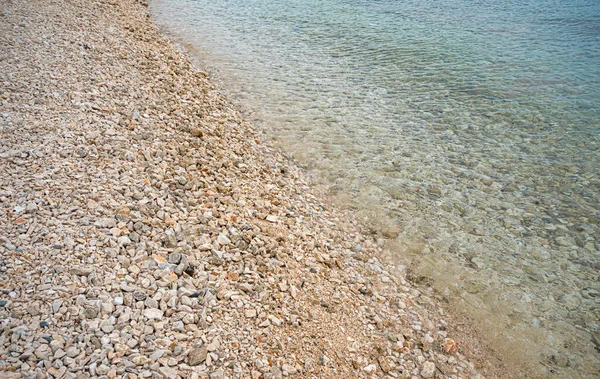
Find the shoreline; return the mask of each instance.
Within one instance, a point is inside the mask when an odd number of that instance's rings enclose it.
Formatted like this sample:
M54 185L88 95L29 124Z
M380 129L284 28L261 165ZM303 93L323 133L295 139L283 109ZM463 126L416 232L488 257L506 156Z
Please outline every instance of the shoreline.
M0 248L2 259L2 335L0 371L17 377L48 373L56 377L97 376L138 378L156 374L165 377L256 377L479 377L478 371L462 352L483 359L464 337L454 335L434 293L387 272L380 245L360 232L343 212L330 208L306 183L305 174L275 150L262 143L252 127L173 43L161 34L140 2L83 1L12 2L1 5L2 43L7 52L0 62L6 94L2 103L1 135L0 228L6 232ZM484 370L491 377L513 372L496 361Z
M359 220L351 223L350 228L346 223L346 229L358 229L358 233L374 243L378 251L373 257L382 262L384 266L389 268L389 274L396 279L401 278L407 285L427 294L438 305L434 305L436 317L447 321L446 329L460 348L459 351L473 363L479 372L487 377L504 377L527 378L542 377L539 365L532 363L535 359L530 351L525 351L525 347L512 346L518 353L512 352L508 354L499 352L498 347L492 348L495 342L506 343L508 349L508 342L497 337L488 340L481 335L481 324L467 311L461 308L464 304L450 304L449 299L427 281L431 278L419 277L418 272L411 273L410 269L398 270L399 260L393 257L393 252L399 243L382 235L385 231L374 231L372 225L364 226ZM309 168L298 164L286 153L285 146L269 140L269 132L263 128L268 127L268 122L262 121L263 126L256 126L256 130L269 148L283 155L286 161L300 170L311 191L317 198L322 199L338 218L345 220L354 219L351 209L347 204L329 193L323 179ZM197 47L156 22L161 32L174 42L176 48L190 57L193 65L202 68L202 59ZM229 88L222 88L228 84L222 80L215 81L212 70L205 70L209 78L229 101ZM253 114L251 109L233 101L232 106L246 119ZM493 320L486 320L486 326L493 325ZM407 279L410 275L414 278Z

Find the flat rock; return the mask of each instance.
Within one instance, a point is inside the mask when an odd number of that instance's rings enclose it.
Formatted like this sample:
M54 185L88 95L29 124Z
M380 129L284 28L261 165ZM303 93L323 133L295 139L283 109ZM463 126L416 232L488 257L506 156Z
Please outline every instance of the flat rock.
M203 347L192 349L188 355L188 364L191 366L196 366L200 364L205 361L208 353L206 346L201 346Z
M176 379L178 376L178 371L174 368L163 366L158 369L158 373L162 375L165 379Z
M435 364L432 362L428 361L424 363L420 373L422 377L427 378L433 378L435 374L436 368Z
M151 320L157 320L162 318L164 314L162 310L154 308L149 308L151 309L146 309L143 311L143 315L147 318Z

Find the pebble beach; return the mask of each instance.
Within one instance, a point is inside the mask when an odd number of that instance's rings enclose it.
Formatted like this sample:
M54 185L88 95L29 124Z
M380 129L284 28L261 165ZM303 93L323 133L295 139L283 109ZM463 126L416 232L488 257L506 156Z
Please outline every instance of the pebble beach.
M410 283L385 262L384 242L365 234L350 213L334 208L308 184L304 173L282 153L269 146L184 51L163 35L152 21L144 3L128 0L118 1L7 0L0 7L0 378L283 378L466 378L530 376L517 365L507 365L494 355L493 348L474 338L466 320L457 320L445 313L437 295L429 288Z

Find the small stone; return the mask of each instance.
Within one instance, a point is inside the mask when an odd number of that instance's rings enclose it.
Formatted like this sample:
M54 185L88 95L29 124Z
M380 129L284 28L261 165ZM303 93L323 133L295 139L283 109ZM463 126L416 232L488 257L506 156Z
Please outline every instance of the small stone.
M269 320L265 320L259 324L260 327L265 328L270 326L271 324Z
M164 355L164 350L156 350L155 352L151 354L149 358L151 362L155 362L159 359Z
M163 366L158 369L158 371L164 378L169 379L176 379L178 375L178 371L176 369L169 367Z
M255 318L257 315L257 313L255 309L246 309L244 313L246 318Z
M368 374L374 373L376 371L377 367L375 364L371 364L364 367L363 366L363 371L367 373Z
M196 322L196 317L195 315L191 313L187 313L183 318L182 320L186 325L191 324Z
M422 377L427 378L433 378L435 374L436 367L434 363L429 361L428 361L423 364L423 367L420 373Z
M133 294L133 298L137 301L144 301L147 299L147 295L145 292L141 291L135 291Z
M551 357L550 361L557 365L559 367L567 367L570 363L569 357L565 354L553 354Z
M101 311L104 313L110 314L114 311L114 307L113 302L109 301L105 301L107 302L103 302L101 306Z
M205 361L208 353L207 348L204 346L200 348L196 348L192 349L188 355L188 364L191 366L195 366L200 364Z
M99 349L103 346L102 345L100 341L96 336L92 336L90 339L90 341L94 347L95 349Z
M26 207L26 212L29 213L33 213L37 211L39 209L36 203L34 202L30 202L32 203L28 203Z
M278 318L273 315L269 315L268 318L272 325L276 326L280 326L283 322L282 320Z
M144 300L144 305L148 308L158 308L159 306L159 304L155 299L151 298L146 298L145 302Z
M251 284L247 283L240 283L238 286L239 289L245 292L251 292L253 290L253 286Z
M173 248L177 247L177 239L173 230L174 229L169 229L164 233L166 234L165 245L165 246L169 248Z
M172 329L178 331L182 331L184 329L184 325L183 321L180 320L175 322L172 325Z
M388 360L385 356L379 356L378 358L378 362L380 367L384 373L387 373L391 371L392 369L391 365Z
M453 340L449 338L446 338L444 341L443 345L444 349L447 353L453 353L457 351L458 347L457 343Z
M176 356L181 355L182 352L183 354L183 347L182 347L179 345L178 345L173 348L173 355ZM175 337L178 339L180 339L176 337L178 336Z
M81 276L89 276L93 271L94 270L90 267L84 267L78 266L80 267L74 267L70 269L71 274Z
M176 265L179 264L182 258L181 254L179 253L174 253L176 252L172 253L168 256L168 263ZM177 250L179 250L178 248Z
M217 243L220 245L227 245L231 244L231 240L226 236L223 234L219 234L219 235L217 238Z
M127 246L131 244L132 242L128 236L122 236L117 239L117 243L121 246Z
M57 313L62 305L62 300L56 300L52 302L52 307L53 313Z
M66 354L69 358L73 358L79 355L79 350L74 346L72 346L67 349Z
M399 229L401 228L393 227L395 228L390 228L383 230L382 235L387 238L389 239L393 239L397 238L401 230Z
M276 365L272 366L270 370L271 378L274 379L281 379L283 378L283 374L281 369L277 366Z
M92 319L97 317L100 312L100 308L98 305L92 304L90 304L85 307L84 314L87 318Z
M66 354L65 350L59 349L54 353L54 359L59 359L63 358Z
M145 364L149 363L150 361L147 357L143 356L137 356L132 358L131 359L131 360L134 364L138 366L142 366Z
M216 351L219 347L220 346L218 340L214 339L212 342L207 345L206 344L206 348L208 352L212 352Z
M491 186L492 185L494 181L490 178L483 178L479 181L482 181L480 182L487 186Z
M159 267L161 267L166 263L169 261L162 256L163 255L157 254L153 254L152 256L153 260L157 263Z
M104 375L108 373L110 369L107 365L102 364L96 368L96 373L100 375Z
M108 334L112 332L114 330L114 326L111 324L109 320L103 320L101 323L100 328L103 332Z
M146 309L143 311L143 315L147 318L151 320L154 319L161 319L163 316L164 312L159 309L153 308L150 309Z
M296 368L288 364L283 364L281 368L284 373L288 375L292 375L296 373L297 372Z
M136 290L136 287L127 283L123 281L120 286L122 291L127 292L132 292Z

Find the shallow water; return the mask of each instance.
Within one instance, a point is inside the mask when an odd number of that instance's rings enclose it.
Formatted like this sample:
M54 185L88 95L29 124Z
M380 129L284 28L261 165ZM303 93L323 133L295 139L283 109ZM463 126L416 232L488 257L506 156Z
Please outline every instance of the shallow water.
M380 1L324 0L227 0L153 0L152 9L160 24L196 48L201 61L284 149L300 164L315 171L332 193L356 211L356 217L375 232L392 238L389 244L397 260L417 279L428 281L453 303L475 317L488 338L501 352L529 351L542 369L564 376L593 376L600 371L600 361L594 338L600 343L600 5L596 0L473 1L461 0Z

